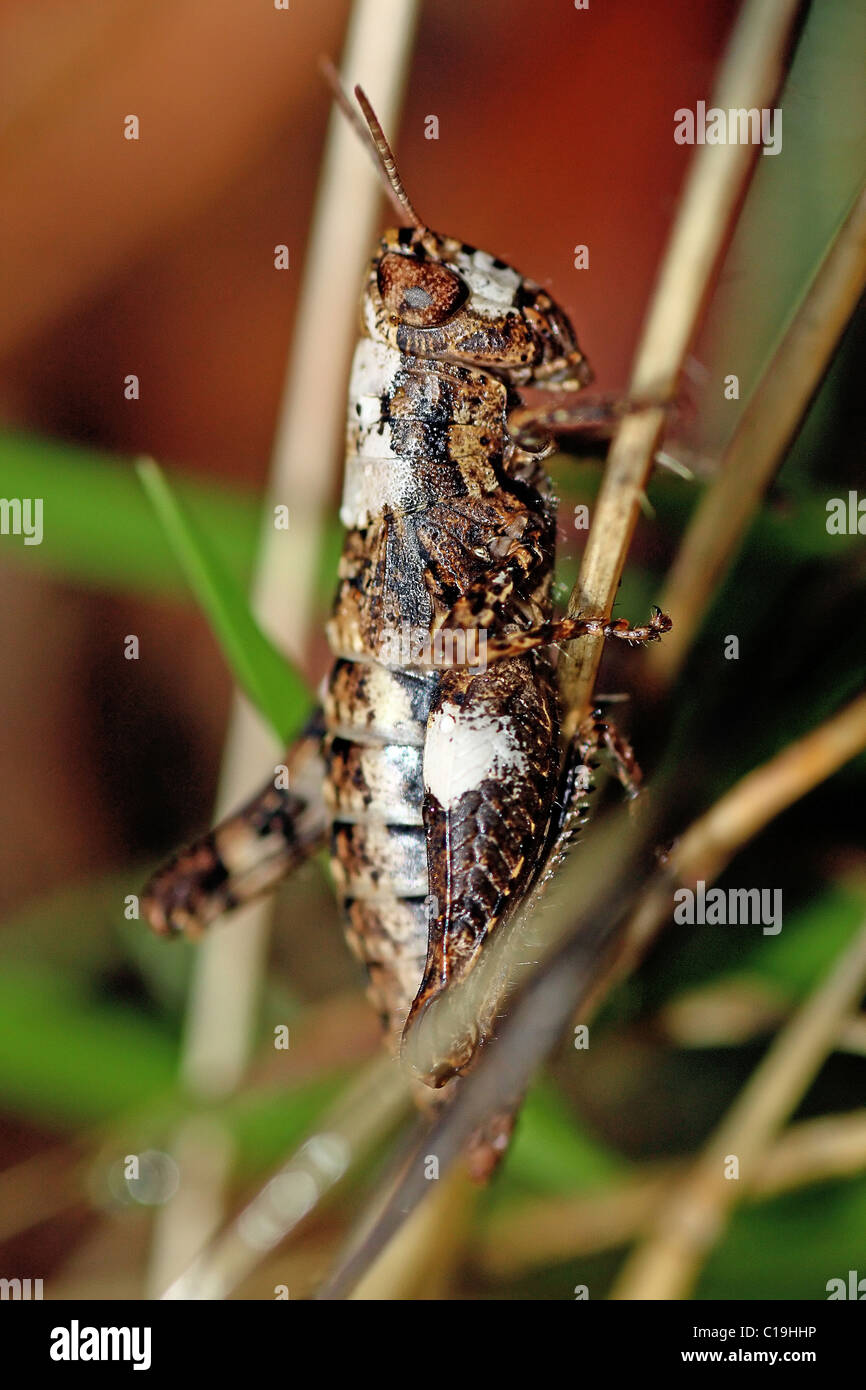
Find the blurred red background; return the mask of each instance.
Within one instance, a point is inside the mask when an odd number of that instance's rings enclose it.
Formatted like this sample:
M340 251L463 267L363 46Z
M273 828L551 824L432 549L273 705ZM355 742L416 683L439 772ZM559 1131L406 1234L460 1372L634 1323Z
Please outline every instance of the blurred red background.
M329 106L317 55L340 53L348 6L294 3L288 12L239 0L179 0L169 5L111 0L71 7L57 0L7 0L0 8L1 89L0 174L5 212L0 231L4 313L0 327L0 405L6 425L133 455L139 451L208 478L261 486L266 475ZM621 389L689 153L671 140L673 110L705 95L736 7L731 0L664 0L647 7L621 0L577 12L569 0L439 1L423 5L400 130L392 133L410 194L433 225L502 256L549 285L571 313L602 388ZM191 609L126 601L8 572L4 606L0 741L6 793L0 811L0 844L6 847L0 899L7 913L41 890L153 847L136 841L135 784L151 742L171 751L176 771L156 787L166 796L164 838L207 815L231 683L204 623ZM148 690L128 684L105 630L158 635ZM291 248L291 273L274 272L272 247L282 241ZM141 400L125 401L121 382L133 370L141 379ZM121 139L123 118L133 112L141 119L140 141ZM589 270L572 268L576 243L590 246ZM439 116L439 141L423 138L428 114Z

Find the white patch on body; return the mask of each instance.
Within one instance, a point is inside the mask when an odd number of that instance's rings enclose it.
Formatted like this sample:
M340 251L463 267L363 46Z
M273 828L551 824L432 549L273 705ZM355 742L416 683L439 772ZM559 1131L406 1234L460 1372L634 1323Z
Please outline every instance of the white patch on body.
M381 417L381 402L378 396L370 395L360 395L355 402L355 417L359 425L367 426L377 423Z
M411 510L418 497L417 476L410 462L391 452L372 459L356 456L347 458L340 514L341 523L347 528L366 526L388 506L392 511Z
M360 743L367 742L377 744L389 743L422 747L425 741L426 723L419 722L413 710L413 704L409 689L401 681L399 672L392 671L377 662L372 662L367 666L366 701L355 701L349 710L344 712L350 722L341 722L331 705L330 698L325 694L325 704L329 711L329 726L334 733ZM370 721L367 716L372 710L374 718Z
M355 401L360 397L366 396L379 397L384 389L392 385L401 365L401 354L397 349L369 337L359 339L353 358L349 387L350 413L352 413Z
M521 282L521 276L509 267L498 267L493 264L493 257L482 251L476 251L471 257L459 258L459 268L470 288L472 309L486 317L499 317L503 310L514 306L515 294Z
M395 510L411 505L417 489L413 465L394 451L390 423L381 421L381 395L391 390L401 363L400 352L370 338L362 338L357 345L351 370L347 424L348 444L340 518L345 527L364 527L387 506Z
M526 759L514 729L499 716L480 711L467 712L456 705L447 702L429 720L424 752L423 774L425 787L447 811L452 809L466 792L478 788L484 780L509 778L526 772Z
M414 716L410 693L400 682L399 678L384 666L376 664L370 670L367 680L369 707L375 711L376 719L375 727L380 734L402 743L422 743L424 735L423 728Z

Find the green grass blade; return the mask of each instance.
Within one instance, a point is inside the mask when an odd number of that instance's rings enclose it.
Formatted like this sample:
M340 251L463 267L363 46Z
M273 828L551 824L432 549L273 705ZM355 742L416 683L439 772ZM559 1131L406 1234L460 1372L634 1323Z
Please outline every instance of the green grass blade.
M242 588L217 557L208 540L170 486L162 470L150 459L137 463L138 475L167 535L169 542L240 686L285 743L299 728L311 703L306 683L272 644L253 618Z
M34 436L0 434L0 498L41 498L44 514L44 534L40 545L24 545L21 536L0 536L0 558L17 567L52 575L82 586L124 593L186 598L187 592L183 572L142 489L131 460ZM250 490L175 476L172 485L217 547L227 569L243 585L249 581L259 533L260 499Z

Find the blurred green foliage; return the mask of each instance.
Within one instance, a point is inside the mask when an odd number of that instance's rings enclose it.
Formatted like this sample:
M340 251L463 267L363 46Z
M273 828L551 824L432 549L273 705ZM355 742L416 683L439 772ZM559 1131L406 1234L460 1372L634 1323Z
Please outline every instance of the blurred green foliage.
M129 1123L162 1134L184 1103L177 1082L180 1015L193 948L156 942L135 922L120 922L123 883L115 880L79 888L8 925L0 952L0 1100L7 1109L43 1125L87 1133ZM183 596L186 577L239 680L282 733L300 718L308 700L306 688L264 638L250 617L243 594L255 537L257 504L252 498L226 500L219 490L157 478L148 484L160 518L155 520L133 471L37 441L20 441L0 451L0 491L21 491L21 461L30 456L29 491L44 494L47 508L67 521L38 562L67 580ZM795 507L766 506L751 529L718 603L723 628L738 631L748 657L719 691L719 659L708 655L716 608L701 637L705 652L690 667L670 738L676 750L704 742L711 751L690 761L694 804L703 804L748 767L758 746L766 756L837 704L842 693L863 679L862 645L851 641L784 694L791 709L777 720L778 702L760 714L752 744L720 759L711 721L738 681L754 682L762 651L753 636L806 575L819 593L827 577L858 570L857 537L829 538L824 524L826 485L815 455L797 447L776 489ZM800 863L794 884L785 880L785 844L770 859L786 886L785 925L779 937L695 928L674 930L637 979L612 1000L596 1027L626 1031L692 985L725 980L762 981L793 1003L807 993L864 917L866 888ZM827 1279L856 1265L866 1199L866 1183L831 1183L742 1209L709 1262L695 1296L728 1298L821 1297ZM580 1088L570 1097L557 1067L557 1084L541 1079L528 1097L504 1172L485 1200L484 1211L509 1206L528 1196L558 1196L607 1187L635 1170L640 1158L579 1116ZM238 1144L238 1177L255 1178L281 1159L308 1131L343 1084L343 1076L325 1075L303 1083L247 1090L219 1109ZM622 1251L529 1273L508 1287L508 1296L569 1297L575 1283L589 1283L597 1297L614 1277ZM652 484L653 521L643 523L647 534L678 536L694 503L694 486L664 475ZM625 576L620 610L642 613L656 595L664 555L647 552ZM566 511L575 500L590 500L598 483L598 466L562 459L556 472ZM654 1122L662 1151L678 1152L676 1105L667 1116L662 1103ZM844 390L845 363L837 364L812 413L821 417ZM132 1002L112 997L111 981L122 968L141 978L141 992ZM701 1049L690 1049L676 1063L683 1077L703 1071ZM751 579L744 598L743 573L761 575L762 602L754 603ZM707 1123L717 1117L725 1097L707 1096ZM304 1006L282 997L278 1016L293 1017ZM16 563L32 563L30 553L9 549ZM863 766L848 774L863 794ZM104 506L93 504L105 482Z
M41 545L24 548L16 538L0 536L0 553L7 559L61 576L68 581L126 593L178 597L187 592L183 567L137 476L134 463L46 439L4 433L0 438L0 495L7 497L40 497L44 499L44 536ZM174 477L172 486L182 504L194 515L220 557L224 568L238 583L248 583L258 540L260 501L249 493Z
M310 702L306 684L267 638L252 615L243 589L221 562L204 529L198 525L168 483L161 469L152 461L139 462L137 471L190 585L211 626L238 683L284 743L300 730Z

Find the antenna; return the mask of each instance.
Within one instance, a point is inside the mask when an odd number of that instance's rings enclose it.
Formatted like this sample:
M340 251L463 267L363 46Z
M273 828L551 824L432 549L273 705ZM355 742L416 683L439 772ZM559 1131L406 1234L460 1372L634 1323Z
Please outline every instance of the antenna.
M425 226L415 210L407 194L397 169L395 158L377 117L366 95L360 85L355 85L354 92L363 113L366 124L362 120L341 86L338 75L330 59L323 56L320 60L320 69L331 87L338 106L370 153L394 208L417 229L426 230Z

